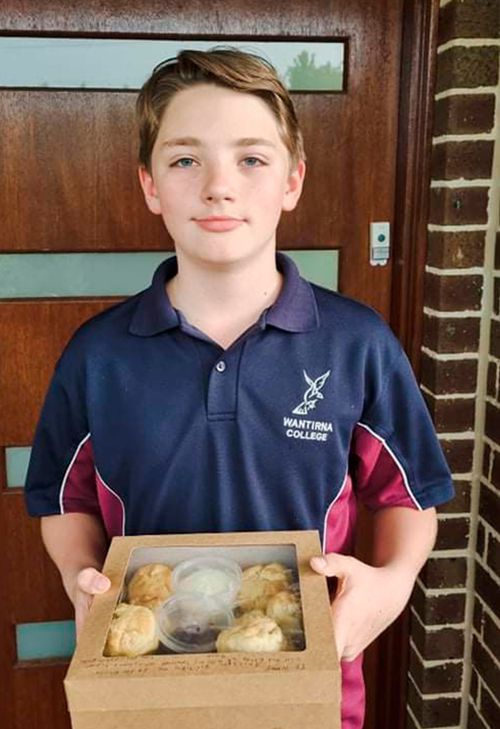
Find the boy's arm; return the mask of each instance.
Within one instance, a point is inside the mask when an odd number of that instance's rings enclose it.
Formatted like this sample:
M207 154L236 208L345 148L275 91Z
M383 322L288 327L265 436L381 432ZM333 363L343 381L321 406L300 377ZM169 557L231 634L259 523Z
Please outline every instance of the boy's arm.
M82 513L69 513L65 514L41 517L41 527L42 539L49 554L59 570L65 590L74 606L75 612L76 634L78 635L89 611L93 594L105 592L110 586L110 580L100 573L107 550L106 536L100 519L92 514Z
M374 525L373 567L355 558L338 554L329 554L311 559L311 565L318 573L338 578L338 587L332 606L332 612L339 658L352 661L387 627L391 624L402 611L410 596L414 583L434 544L437 530L437 519L435 509L431 508L422 511L404 507L389 507L373 513Z

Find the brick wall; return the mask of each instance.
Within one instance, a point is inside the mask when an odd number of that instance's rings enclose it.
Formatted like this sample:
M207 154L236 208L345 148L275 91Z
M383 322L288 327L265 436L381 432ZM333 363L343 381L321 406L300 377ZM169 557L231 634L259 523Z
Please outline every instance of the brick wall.
M439 534L436 546L416 585L411 606L411 647L408 692L408 729L439 727L470 729L499 729L500 723L498 692L500 685L500 623L495 611L500 602L499 501L500 479L500 187L500 100L499 63L500 0L441 0L438 29L438 50L426 278L421 380L423 390L454 477L457 498L439 510Z

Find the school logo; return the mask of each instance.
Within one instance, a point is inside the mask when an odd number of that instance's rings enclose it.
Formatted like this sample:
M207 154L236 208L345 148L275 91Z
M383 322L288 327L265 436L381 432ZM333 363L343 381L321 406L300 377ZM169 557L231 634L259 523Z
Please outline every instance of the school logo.
M328 421L311 420L303 418L293 418L286 416L282 418L286 437L301 440L326 442L329 436L333 431L332 423ZM312 379L304 369L303 371L304 378L308 386L304 393L302 400L291 412L295 415L306 415L315 408L318 400L323 400L325 395L321 392L332 370L329 370L315 379Z
M318 400L325 399L321 391L325 384L329 376L331 371L329 370L325 373L314 380L310 378L305 370L303 370L303 374L308 387L304 394L302 402L293 410L293 414L302 415L306 415L310 410L314 409Z

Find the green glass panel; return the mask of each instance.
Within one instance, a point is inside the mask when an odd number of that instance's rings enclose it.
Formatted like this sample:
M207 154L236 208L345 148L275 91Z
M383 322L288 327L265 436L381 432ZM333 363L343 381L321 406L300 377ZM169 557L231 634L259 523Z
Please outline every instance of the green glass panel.
M51 622L25 623L16 625L16 634L17 656L19 661L69 657L73 654L75 647L75 630L74 621L55 621Z
M8 254L0 255L0 298L25 298L75 296L124 296L136 293L149 285L155 268L164 260L172 255L164 252L157 253L118 253Z
M27 447L6 447L6 465L7 487L17 487L24 486L31 452L31 448Z
M0 255L0 298L28 298L94 296L125 296L134 294L149 286L155 268L164 260L173 254L164 253L76 253L8 254ZM294 251L288 253L296 262L304 277L325 287L337 289L338 251Z
M295 262L303 278L326 288L337 291L338 285L338 262L339 252L336 250L317 250L311 251L287 251L287 253Z
M230 39L209 41L186 40L182 41L117 39L106 39L3 37L0 41L0 86L139 89L154 67L164 59L175 57L180 50L187 48L205 50L221 45L236 47L261 55L272 63L287 86L293 91L337 91L343 89L344 55L344 42L318 41L234 41Z

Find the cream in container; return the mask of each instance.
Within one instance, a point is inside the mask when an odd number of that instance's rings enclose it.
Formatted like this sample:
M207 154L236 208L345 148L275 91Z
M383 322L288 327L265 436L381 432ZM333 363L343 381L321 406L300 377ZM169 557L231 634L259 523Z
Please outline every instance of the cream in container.
M215 598L232 607L240 588L242 571L237 562L226 557L207 556L205 557L197 557L184 561L177 565L172 574L172 587L175 594L195 594L210 598Z

